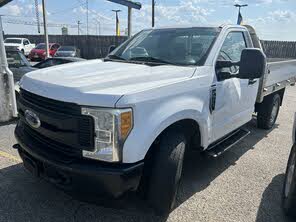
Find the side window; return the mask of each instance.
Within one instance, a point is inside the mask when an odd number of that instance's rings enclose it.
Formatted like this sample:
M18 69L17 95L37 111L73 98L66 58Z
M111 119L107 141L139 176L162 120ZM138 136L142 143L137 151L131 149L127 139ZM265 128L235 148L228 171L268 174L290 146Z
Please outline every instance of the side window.
M59 47L59 45L55 44L52 46L52 50L57 50Z
M244 36L242 32L232 32L227 35L226 39L223 44L219 55L218 60L230 60L234 62L239 62L240 60L241 54L244 48L245 49L246 48L246 44Z
M29 41L25 39L24 41L24 45L29 45Z

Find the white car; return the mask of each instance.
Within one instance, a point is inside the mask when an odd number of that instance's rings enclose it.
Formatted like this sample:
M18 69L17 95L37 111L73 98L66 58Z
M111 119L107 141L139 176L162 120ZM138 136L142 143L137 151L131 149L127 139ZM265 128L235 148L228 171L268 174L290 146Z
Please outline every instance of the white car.
M288 216L292 216L296 217L296 115L295 113L294 128L292 136L294 145L292 147L288 162L286 171L286 175L283 190L282 201L282 205L285 212Z
M296 70L296 60L268 63L254 28L234 25L228 25L217 27L195 27L147 29L140 32L115 49L103 60L93 60L63 65L31 72L21 78L18 105L20 118L15 133L18 143L17 147L26 167L35 175L46 178L62 186L73 186L81 191L109 193L116 197L130 190L142 190L150 203L159 214L166 214L173 209L181 176L185 149L193 149L216 158L251 133L243 127L252 117L256 111L258 127L264 129L272 128L277 118L286 85L295 84Z
M20 51L25 55L27 56L34 47L35 49L35 44L31 44L29 40L25 38L6 38L4 41L4 45L10 47L14 47Z

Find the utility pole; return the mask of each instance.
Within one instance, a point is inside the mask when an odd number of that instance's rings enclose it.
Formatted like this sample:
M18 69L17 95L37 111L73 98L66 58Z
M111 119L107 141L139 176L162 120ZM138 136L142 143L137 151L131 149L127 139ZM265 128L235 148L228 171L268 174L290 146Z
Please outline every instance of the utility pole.
M118 36L119 30L119 22L118 13L122 11L120 10L113 10L111 11L115 12L116 16L116 36Z
M79 21L77 22L78 28L78 35L80 35L80 26L81 22Z
M89 17L89 13L88 0L86 0L87 16L87 36L89 33L89 20L88 22Z
M128 7L128 37L130 38L132 34L132 23L131 25L132 21L132 8L130 7Z
M247 4L237 4L233 5L237 8L238 8L238 15L237 24L240 25L242 19L241 12L241 8L246 7L249 5Z
M152 0L152 27L156 26L155 25L155 0Z
M46 11L45 0L42 0L43 17L44 29L45 42L46 46L46 58L50 57L49 56L49 42L47 28L47 24Z
M39 11L38 4L38 0L35 0L35 11L36 15L37 27L38 33L42 32L40 30L40 24Z

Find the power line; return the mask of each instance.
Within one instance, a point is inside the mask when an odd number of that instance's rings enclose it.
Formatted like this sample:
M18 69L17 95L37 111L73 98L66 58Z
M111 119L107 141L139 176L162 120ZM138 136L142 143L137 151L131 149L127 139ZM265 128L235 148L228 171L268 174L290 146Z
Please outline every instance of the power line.
M51 15L55 15L60 13L67 12L67 11L75 9L85 5L87 3L79 3L79 4L72 7L63 9L59 11L52 13L51 14Z
M37 24L37 22L35 21L28 21L16 19L13 19L3 18L3 23L8 24L19 25L36 26ZM57 28L67 26L65 27L77 29L78 28L78 24L60 23L48 23L47 26L53 28ZM79 25L80 31L81 29L82 28L86 28L86 26L81 26L82 23L80 21ZM96 27L94 26L89 26L89 29L94 30L96 30ZM103 28L106 30L113 30L113 28L108 26L108 27ZM43 25L43 22L41 22L40 25Z
M11 19L4 18L3 21L3 23L10 24L19 24L23 25L36 26L37 24L37 22L35 21L27 21L23 20ZM72 24L60 23L48 23L48 27L60 27L67 26L73 28L77 28L77 25ZM40 25L44 25L42 21L40 24Z

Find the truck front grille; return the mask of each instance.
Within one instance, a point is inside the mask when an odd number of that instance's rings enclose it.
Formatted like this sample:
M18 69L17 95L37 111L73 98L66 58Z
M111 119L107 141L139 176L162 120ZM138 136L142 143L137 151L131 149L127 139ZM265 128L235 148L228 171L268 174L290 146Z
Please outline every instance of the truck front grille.
M81 107L76 104L63 102L39 96L21 89L18 99L18 109L20 120L23 124L27 135L39 141L39 144L46 144L46 147L49 147L56 152L61 152L73 156L73 155L80 156L82 155L82 150L92 151L94 148L94 122L92 118L81 114ZM41 126L38 128L32 128L26 121L24 115L26 110L33 111L39 118L41 122Z
M79 105L72 103L68 103L55 100L36 95L37 94L34 94L22 89L20 89L20 93L22 98L27 101L39 107L57 112L58 113L71 114L76 115L80 115L81 113L81 109Z

